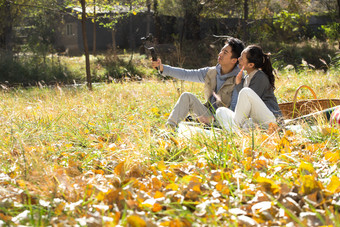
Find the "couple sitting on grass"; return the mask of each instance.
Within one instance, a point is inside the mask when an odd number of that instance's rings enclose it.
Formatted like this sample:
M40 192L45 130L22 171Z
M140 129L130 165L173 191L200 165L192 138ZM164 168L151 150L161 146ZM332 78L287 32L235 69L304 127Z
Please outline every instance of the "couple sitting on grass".
M243 42L235 38L228 39L218 55L218 63L216 66L190 70L163 65L160 59L152 62L152 66L159 69L162 74L183 80L204 83L204 92L206 103L202 104L194 94L187 92L183 93L175 105L167 121L167 127L175 130L180 122L186 118L189 112L193 112L197 117L198 121L207 125L211 125L215 123L230 132L234 132L238 133L240 129L247 129L253 126L254 123L264 129L268 129L271 123L275 125L277 121L282 115L274 93L275 85L275 79L272 66L268 55L264 53L261 47L255 45L251 45L244 48ZM246 75L243 74L243 70L247 71Z

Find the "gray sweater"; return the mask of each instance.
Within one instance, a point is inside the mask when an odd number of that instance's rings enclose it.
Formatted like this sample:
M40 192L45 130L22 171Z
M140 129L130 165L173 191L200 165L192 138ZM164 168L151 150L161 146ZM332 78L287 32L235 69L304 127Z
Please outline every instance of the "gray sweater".
M277 118L282 116L282 114L278 104L272 87L267 76L263 71L259 70L255 74L250 81L249 88L251 88L263 101L268 108ZM236 91L237 89L237 95L243 87L244 81L244 79L242 79L241 83L235 86Z

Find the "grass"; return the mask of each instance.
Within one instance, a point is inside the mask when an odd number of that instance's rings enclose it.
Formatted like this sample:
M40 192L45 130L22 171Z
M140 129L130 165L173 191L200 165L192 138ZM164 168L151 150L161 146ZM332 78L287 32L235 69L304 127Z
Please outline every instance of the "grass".
M306 124L302 133L287 131L270 135L265 132L256 130L251 133L238 136L215 132L212 137L196 135L189 140L179 137L170 140L161 136L165 129L164 125L173 105L179 97L176 85L171 81L150 80L140 82L96 84L91 92L84 87L20 88L0 92L0 225L93 225L147 226L152 224L167 226L188 226L192 225L227 226L249 225L255 222L262 225L284 225L291 223L302 226L317 220L326 225L340 225L338 198L340 189L339 154L339 130L330 127L328 123L318 123L318 130L312 130ZM339 70L333 69L326 73L307 69L300 72L286 70L279 73L276 92L279 102L292 100L296 88L302 84L311 85L320 98L339 98ZM202 98L203 85L185 82L183 91L190 91ZM307 90L299 93L298 99L311 97ZM296 199L297 205L286 200L287 197ZM309 211L316 216L302 216Z

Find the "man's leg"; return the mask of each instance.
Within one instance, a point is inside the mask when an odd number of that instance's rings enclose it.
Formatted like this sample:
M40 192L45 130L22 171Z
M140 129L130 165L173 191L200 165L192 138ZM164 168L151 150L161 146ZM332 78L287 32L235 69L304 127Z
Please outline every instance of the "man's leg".
M276 119L274 115L268 108L259 96L250 88L246 87L247 88L244 88L240 91L237 103L235 110L235 114L234 119L235 123L240 127L242 127L244 123L249 117L252 118L253 122L256 123L260 124L264 126L268 126L270 122L276 122Z
M191 93L187 92L184 92L180 97L174 107L168 119L167 124L169 124L173 126L177 126L178 125L180 121L184 120L190 111L194 113L198 116L210 116L211 114L207 107L204 106L199 100L196 96Z

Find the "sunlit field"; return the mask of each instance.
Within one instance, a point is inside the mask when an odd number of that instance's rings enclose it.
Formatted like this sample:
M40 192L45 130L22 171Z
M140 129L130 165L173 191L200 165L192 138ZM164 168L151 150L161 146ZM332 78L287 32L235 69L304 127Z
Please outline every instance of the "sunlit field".
M37 226L116 226L254 226L289 225L293 226L340 225L339 207L340 203L340 173L339 169L340 149L339 128L333 127L323 118L313 127L305 123L299 132L284 129L273 133L257 130L239 135L228 134L220 130L211 130L209 134L197 134L188 138L175 134L169 137L164 125L173 106L183 91L192 92L203 100L203 84L184 82L183 86L178 82L153 79L134 82L95 84L93 91L88 91L85 86L71 87L18 88L0 91L0 226L24 225ZM319 98L339 98L340 83L339 70L333 69L327 72L310 70L306 68L303 72L279 71L276 83L276 95L279 102L292 101L296 88L303 84L312 87ZM301 90L297 99L313 98L308 90Z

